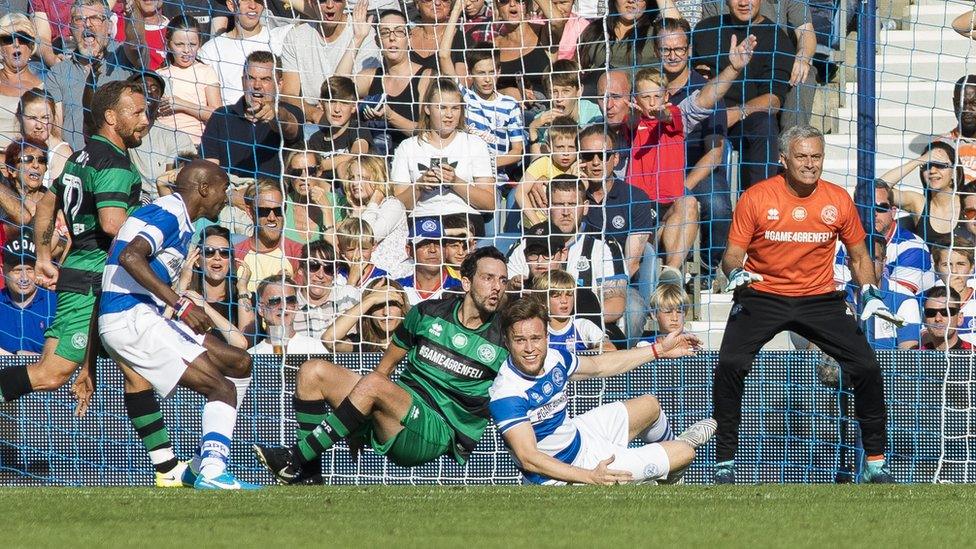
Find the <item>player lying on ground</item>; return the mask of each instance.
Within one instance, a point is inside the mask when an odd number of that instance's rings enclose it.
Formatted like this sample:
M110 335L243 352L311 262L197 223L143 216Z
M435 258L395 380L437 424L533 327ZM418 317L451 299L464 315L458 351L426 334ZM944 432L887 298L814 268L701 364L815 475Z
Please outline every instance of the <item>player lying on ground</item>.
M377 453L406 468L421 465L448 453L463 465L482 436L488 424L488 389L507 355L495 314L503 299L507 280L505 257L493 246L476 250L463 261L460 272L464 295L422 302L408 313L375 371L363 376L323 360L309 360L299 369L295 405L300 430L297 444L290 448L254 445L258 458L282 483L315 482L321 470L315 459L343 438L365 438ZM397 383L389 378L404 357L408 360ZM335 411L326 415L326 404Z
M99 331L106 349L114 360L144 377L164 399L180 384L207 397L203 410L199 476L194 481L194 487L204 489L244 489L257 487L238 481L227 469L231 440L236 420L238 403L250 382L251 362L246 352L226 344L210 333L214 325L205 312L188 297L178 295L171 287L186 260L193 233L193 222L202 217L215 220L226 200L228 176L215 164L201 160L189 163L176 178L176 192L137 210L122 226L110 250L103 277L99 315ZM174 308L179 321L165 318L164 313L167 306Z
M658 358L676 358L694 354L700 343L696 336L674 332L650 346L625 351L607 352L597 356L578 356L563 349L549 349L547 329L549 318L546 307L539 298L527 297L514 302L501 312L501 326L510 355L490 388L490 409L492 417L526 481L536 484L610 484L656 480L672 483L678 481L694 457L696 448L706 443L716 431L715 421L709 418L696 423L674 438L668 420L656 398L651 395L605 404L574 418L568 417L566 387L569 381L591 378L603 378L625 373ZM634 448L628 446L636 437L647 444Z

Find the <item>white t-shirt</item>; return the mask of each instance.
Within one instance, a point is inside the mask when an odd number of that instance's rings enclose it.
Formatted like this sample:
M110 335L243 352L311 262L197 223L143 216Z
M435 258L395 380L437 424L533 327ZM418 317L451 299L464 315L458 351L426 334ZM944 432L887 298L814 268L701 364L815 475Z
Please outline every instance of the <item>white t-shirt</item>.
M476 178L495 178L491 154L487 144L482 138L465 132L458 132L450 143L441 150L418 136L412 137L402 142L395 151L392 164L391 179L393 184L414 184L431 165L431 161L436 158L444 160L454 166L456 175L461 179L472 184ZM446 215L461 213L477 213L479 212L449 188L441 187L440 190L422 192L411 214L415 217Z
M327 350L319 339L313 338L301 333L297 333L287 342L286 351L287 354L328 354ZM249 354L269 354L273 353L273 347L266 338L248 350Z
M236 103L243 95L242 80L244 64L248 55L255 51L269 50L276 55L280 55L282 51L282 45L292 26L285 26L269 29L263 26L259 33L249 38L239 39L228 37L225 33L212 39L201 47L198 53L198 59L208 64L217 72L221 86L222 101L225 105Z
M371 257L372 263L387 272L391 278L402 278L411 275L414 269L408 259L406 248L408 236L408 227L405 207L396 197L386 197L378 204L370 203L360 215L361 219L369 223L377 243Z
M549 336L549 348L561 348L573 353L582 350L598 348L605 337L604 331L592 321L584 318L575 318L559 331L550 325L547 327Z
M307 23L294 27L288 33L283 43L281 57L284 71L298 73L301 83L301 91L304 101L317 104L321 96L321 85L326 79L335 74L336 69L345 51L352 46L353 28L351 24L345 24L337 39L327 43L316 28ZM352 73L357 74L367 68L378 68L382 66L381 55L373 29L358 50Z

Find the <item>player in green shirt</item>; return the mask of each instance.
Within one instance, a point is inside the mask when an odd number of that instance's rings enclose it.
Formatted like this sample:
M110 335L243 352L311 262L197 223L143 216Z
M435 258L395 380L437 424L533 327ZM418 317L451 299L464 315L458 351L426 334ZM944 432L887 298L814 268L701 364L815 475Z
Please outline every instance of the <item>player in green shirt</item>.
M253 446L260 461L283 483L314 482L321 473L308 466L343 437L363 437L377 453L404 467L415 467L447 454L463 465L477 444L488 424L488 389L508 355L495 314L504 297L507 280L505 257L494 247L479 248L464 261L460 269L464 295L422 302L408 313L375 371L363 376L323 360L309 360L299 369L295 405L299 428L299 441L291 447ZM408 361L396 383L389 378L404 357ZM335 410L327 415L326 403Z

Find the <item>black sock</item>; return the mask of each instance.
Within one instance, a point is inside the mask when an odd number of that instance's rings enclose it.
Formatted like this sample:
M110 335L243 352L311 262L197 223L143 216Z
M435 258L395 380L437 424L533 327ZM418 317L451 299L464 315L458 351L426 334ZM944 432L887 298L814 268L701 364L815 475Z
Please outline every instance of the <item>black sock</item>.
M124 402L129 419L146 449L156 471L160 473L165 473L172 470L178 463L174 453L168 432L156 396L152 390L147 390L135 393L124 393Z
M0 402L11 402L33 391L26 366L17 366L0 369Z
M303 465L312 461L334 445L335 443L361 428L367 419L347 398L340 404L332 414L328 414L323 422L319 425L308 435L297 442L293 452L297 456L299 463Z
M303 400L296 396L292 398L296 421L298 425L296 432L296 441L304 439L307 436L324 421L328 413L328 407L327 403L324 399L318 400ZM307 462L302 469L312 474L321 474L322 466L321 456L318 456Z

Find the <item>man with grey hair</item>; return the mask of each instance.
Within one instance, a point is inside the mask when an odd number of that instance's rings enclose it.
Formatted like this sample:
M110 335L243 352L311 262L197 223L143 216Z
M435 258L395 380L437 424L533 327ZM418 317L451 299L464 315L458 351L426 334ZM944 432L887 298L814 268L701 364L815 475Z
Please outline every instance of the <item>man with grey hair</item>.
M76 45L72 53L48 72L45 81L45 88L56 103L56 125L63 126L63 139L76 151L83 149L87 138L96 132L97 128L93 127L91 116L91 102L95 88L107 82L125 80L133 75L122 49L127 46L115 42L111 37L114 28L110 19L112 14L104 0L75 0L71 10L71 32Z
M780 160L786 172L752 185L742 196L737 204L722 267L729 281L726 291L734 291L734 303L726 326L713 385L714 416L718 424L715 483L734 483L736 452L745 379L759 349L781 331L792 330L811 341L840 363L854 390L856 414L860 424L867 461L863 474L866 482L889 483L894 481L885 463L886 415L881 370L856 318L847 311L844 293L834 291L833 266L837 239L847 247L853 277L860 285L861 321L876 316L899 325L905 322L888 310L876 285L877 279L855 205L845 189L821 179L824 156L824 136L811 126L794 126L780 135Z

